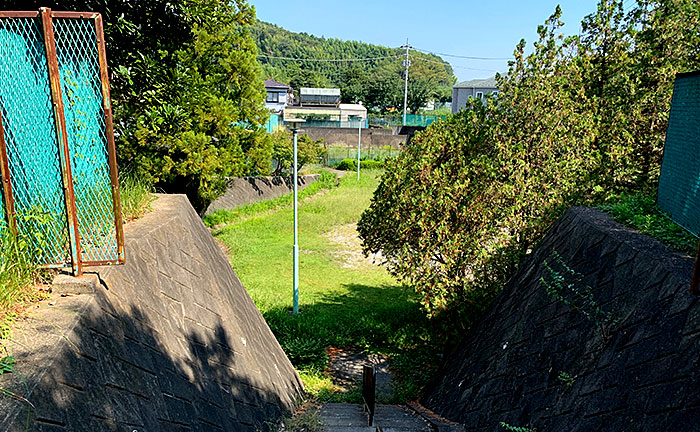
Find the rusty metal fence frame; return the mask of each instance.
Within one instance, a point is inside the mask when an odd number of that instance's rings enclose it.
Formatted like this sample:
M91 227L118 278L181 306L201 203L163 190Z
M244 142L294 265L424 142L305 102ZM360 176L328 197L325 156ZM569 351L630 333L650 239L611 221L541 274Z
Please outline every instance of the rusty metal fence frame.
M44 44L55 127L58 140L61 175L63 186L68 238L69 258L64 262L39 262L40 267L51 268L72 268L74 275L81 275L85 266L124 264L125 260L123 231L116 156L116 150L113 131L113 123L102 16L98 13L53 11L48 8L42 8L37 11L0 11L0 19L39 19ZM73 177L68 133L57 50L54 19L65 20L89 20L93 22L101 88L104 131L99 131L105 138L114 226L109 227L116 239L116 250L101 259L94 259L99 253L92 254L92 259L84 259L84 251L81 236L81 221L76 203L75 181ZM17 234L16 208L13 187L13 179L8 156L5 130L3 126L3 110L0 104L0 174L2 178L2 194L4 209L0 205L0 219L6 219L7 228Z

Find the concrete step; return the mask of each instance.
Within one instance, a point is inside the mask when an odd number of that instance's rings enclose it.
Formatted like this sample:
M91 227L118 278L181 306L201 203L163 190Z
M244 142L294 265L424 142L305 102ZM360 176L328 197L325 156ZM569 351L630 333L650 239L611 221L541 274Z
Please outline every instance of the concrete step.
M375 432L375 428L369 427L367 418L363 411L362 405L338 403L330 403L324 405L319 412L319 420L324 426L324 431L329 432Z
M324 432L376 432L376 425L384 432L432 432L431 427L425 420L406 407L393 405L377 405L375 415L374 427L369 427L367 415L363 411L363 405L336 403L323 405L319 413L319 419L324 426Z
M395 405L377 405L375 415L374 423L381 428L383 432L433 432L430 424L407 407Z

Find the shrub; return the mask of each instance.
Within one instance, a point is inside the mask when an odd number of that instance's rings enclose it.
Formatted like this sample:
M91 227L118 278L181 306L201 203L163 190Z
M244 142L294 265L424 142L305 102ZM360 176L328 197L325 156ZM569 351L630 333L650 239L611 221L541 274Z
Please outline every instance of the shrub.
M417 135L397 160L390 162L368 209L357 224L365 253L382 252L391 273L420 292L423 305L431 317L446 311L475 312L499 290L522 259L567 205L596 202L622 192L653 189L658 171L674 72L700 67L694 52L700 33L678 31L684 19L700 29L700 4L688 1L640 6L654 8L654 14L638 9L625 16L620 0L601 1L596 13L586 18L583 35L564 39L561 33L560 8L538 29L539 38L531 55L525 55L525 41L518 44L507 76L497 76L500 93L483 101L471 101L464 111L433 124Z
M271 143L272 151L272 157L276 163L273 175L279 175L284 171L288 172L292 170L293 158L293 135L288 129L281 129L268 135L268 139ZM323 145L323 139L313 141L306 133L297 137L297 166L299 170L305 165L319 163L326 153L326 149Z
M384 162L376 160L360 160L360 169L382 169L384 166ZM335 169L342 170L351 171L357 169L357 161L354 159L343 159L338 165Z

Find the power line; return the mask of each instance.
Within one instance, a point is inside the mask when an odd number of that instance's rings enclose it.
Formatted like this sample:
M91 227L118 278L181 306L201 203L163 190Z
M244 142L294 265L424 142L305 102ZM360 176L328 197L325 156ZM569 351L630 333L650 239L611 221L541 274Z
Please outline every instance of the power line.
M339 59L323 59L303 58L283 57L267 55L258 55L257 58L264 58L280 60L284 60L310 62L345 62L366 61L370 61L401 58L402 56L398 55L392 56L377 57L361 58Z
M481 57L469 56L449 54L430 51L412 47L413 50L431 54L441 56L466 59L474 60L495 61L499 61L510 60L510 58Z
M447 65L451 66L453 68L457 68L476 71L493 72L500 72L497 70L478 68L474 68L462 66L456 66L451 64L447 62L442 62L434 60L427 59L419 57L415 56L417 57L411 57L414 59L418 61L422 61L436 64Z

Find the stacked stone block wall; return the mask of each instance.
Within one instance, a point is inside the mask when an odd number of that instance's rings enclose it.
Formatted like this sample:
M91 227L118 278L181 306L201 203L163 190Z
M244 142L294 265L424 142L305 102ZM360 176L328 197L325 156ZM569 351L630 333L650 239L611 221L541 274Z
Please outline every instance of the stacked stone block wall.
M468 431L503 431L500 423L546 431L590 432L597 431L697 431L700 415L700 302L688 292L693 258L671 251L655 240L615 223L610 217L592 209L575 208L567 211L529 256L489 309L465 338L424 392L422 402L442 416L464 424ZM591 287L595 304L610 315L610 336L603 339L599 325L547 293L540 279L549 275L543 263L555 261L555 253L583 277L577 284Z
M0 401L0 430L24 431L29 420L29 430L54 431L245 431L272 430L281 416L293 410L302 391L301 381L220 248L211 236L184 195L160 195L154 203L152 212L125 227L127 265L107 268L90 268L86 273L98 276L94 294L67 295L40 306L43 313L30 314L24 321L25 327L16 330L12 348L18 360L16 371L25 374L26 379L10 381L19 374L5 374L0 385L23 397L28 403L8 397Z
M205 213L207 215L211 214L219 210L231 209L243 205L265 200L276 198L289 193L293 191L293 179L290 177L276 176L274 177L245 177L229 179L226 192L210 204ZM311 174L298 176L298 190L302 190L320 178L318 174Z

